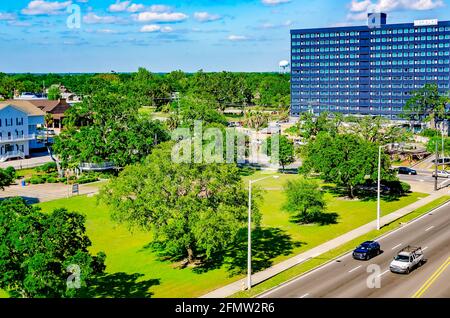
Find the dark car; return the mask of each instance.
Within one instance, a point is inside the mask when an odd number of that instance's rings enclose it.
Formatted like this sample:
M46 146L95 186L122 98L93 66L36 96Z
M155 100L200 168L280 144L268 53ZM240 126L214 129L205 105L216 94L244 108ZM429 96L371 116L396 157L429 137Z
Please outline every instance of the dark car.
M357 247L353 252L353 257L354 259L363 260L368 260L380 254L381 253L381 249L380 244L374 241L366 241Z
M398 170L398 174L415 175L417 175L417 171L413 169L406 167L400 167Z

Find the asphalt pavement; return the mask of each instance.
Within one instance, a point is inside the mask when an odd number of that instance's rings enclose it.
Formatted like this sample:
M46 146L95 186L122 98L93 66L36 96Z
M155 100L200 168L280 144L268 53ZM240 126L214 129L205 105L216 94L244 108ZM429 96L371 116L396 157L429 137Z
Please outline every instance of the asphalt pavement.
M437 298L450 296L450 203L426 215L379 239L383 253L368 261L354 260L350 253L317 269L273 289L260 296L264 298L358 298L394 298L429 297ZM409 274L395 274L390 272L389 265L396 253L408 245L421 246L424 252L426 263Z

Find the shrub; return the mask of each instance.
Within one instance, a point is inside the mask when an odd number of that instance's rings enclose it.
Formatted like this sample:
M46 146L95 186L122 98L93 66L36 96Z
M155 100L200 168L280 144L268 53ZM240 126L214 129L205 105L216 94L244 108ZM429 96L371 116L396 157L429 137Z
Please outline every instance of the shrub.
M48 173L52 172L57 171L57 166L55 162L50 162L36 168L35 170L38 172L44 172Z
M84 176L77 180L77 183L82 184L90 183L95 182L99 180L97 177L91 176Z
M53 177L49 177L47 180L48 183L58 183L58 179Z
M29 179L29 183L34 184L41 184L45 183L45 180L42 178L38 176L34 176Z
M10 166L6 168L5 171L8 176L10 176L10 178L14 180L18 178L17 172L16 171L14 167Z

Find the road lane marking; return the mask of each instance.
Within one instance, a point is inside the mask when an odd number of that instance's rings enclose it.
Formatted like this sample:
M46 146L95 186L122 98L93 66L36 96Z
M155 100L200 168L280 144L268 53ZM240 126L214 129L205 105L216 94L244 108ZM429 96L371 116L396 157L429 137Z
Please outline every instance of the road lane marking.
M427 246L423 248L422 251L426 250L427 248L428 250L428 246Z
M389 269L387 270L382 273L377 276L380 277L389 272L390 270Z
M306 294L300 297L301 298L305 298L310 295L308 294L310 293L306 293Z
M355 268L349 271L348 273L351 273L356 270L362 267L362 265L360 265Z
M450 257L447 258L447 259L433 274L423 285L412 297L413 298L420 298L431 286L437 279L446 269L450 264Z
M427 232L435 227L433 226L431 226L424 231Z
M396 249L402 245L402 243L399 244L391 248L391 250L392 250Z

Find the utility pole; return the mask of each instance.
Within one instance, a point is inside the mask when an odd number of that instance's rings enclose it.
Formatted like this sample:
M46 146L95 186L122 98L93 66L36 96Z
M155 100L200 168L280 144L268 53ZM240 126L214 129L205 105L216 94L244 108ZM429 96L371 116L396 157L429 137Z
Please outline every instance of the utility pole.
M438 145L438 141L436 139L436 151L435 168L435 191L438 191L438 164L439 156Z

